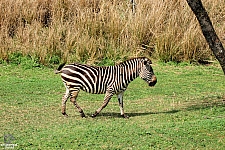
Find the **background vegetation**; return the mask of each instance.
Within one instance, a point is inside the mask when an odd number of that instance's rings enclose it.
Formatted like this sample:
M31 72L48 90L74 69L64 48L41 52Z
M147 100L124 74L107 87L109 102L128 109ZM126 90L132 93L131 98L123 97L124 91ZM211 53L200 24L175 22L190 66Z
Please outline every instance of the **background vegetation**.
M122 60L127 57L143 55L166 61L195 61L209 59L213 59L212 55L203 36L196 20L185 0L136 0L136 8L135 15L132 11L129 0L47 0L5 0L0 2L0 62L5 61L9 62L22 55L27 57L35 63L49 64L54 63L58 63L61 61L77 61L89 63L98 63L102 60L107 59L114 61ZM225 0L204 0L203 3L209 13L215 28L220 38L224 40L225 23L224 19L225 13Z
M120 112L116 96L113 97L107 107L94 119L89 116L103 103L104 95L89 94L81 91L78 97L78 102L89 118L81 118L79 114L72 104L68 100L67 107L68 118L64 118L61 113L61 98L65 90L59 75L55 75L52 68L42 67L28 69L15 65L8 65L0 64L0 96L1 100L0 107L0 145L4 143L4 135L11 135L15 138L9 142L16 145L15 149L91 149L110 149L114 150L119 149L129 150L134 149L197 149L201 150L210 149L225 149L225 97L224 76L218 64L214 64L209 66L196 66L185 63L175 64L176 63L154 63L153 68L159 81L154 88L149 87L144 81L139 78L133 81L129 86L124 95L124 104L125 112L131 117L127 119L120 118ZM5 146L0 146L3 150Z

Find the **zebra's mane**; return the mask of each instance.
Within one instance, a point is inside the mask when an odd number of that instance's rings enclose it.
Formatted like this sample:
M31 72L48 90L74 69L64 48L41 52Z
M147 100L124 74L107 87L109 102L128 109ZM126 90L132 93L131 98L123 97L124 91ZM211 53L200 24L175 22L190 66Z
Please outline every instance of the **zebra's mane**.
M132 57L134 58L130 58L122 62L118 63L114 65L111 66L122 66L128 62L134 60L134 59L138 59L143 60L147 58L150 62L151 60L146 57ZM97 68L101 67L100 68L110 67L108 66L98 66L86 64L78 63L80 62L76 62L72 64L87 66L88 67Z
M130 61L135 59L139 59L143 60L148 59L150 62L151 60L146 57L133 57L131 58L130 58L124 61L117 64L115 65L121 65L125 64Z

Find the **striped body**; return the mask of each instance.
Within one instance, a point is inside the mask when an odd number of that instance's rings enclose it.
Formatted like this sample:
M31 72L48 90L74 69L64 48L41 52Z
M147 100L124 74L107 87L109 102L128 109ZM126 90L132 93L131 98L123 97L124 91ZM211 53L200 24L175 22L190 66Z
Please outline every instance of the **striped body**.
M106 106L110 99L114 94L117 94L119 102L123 108L121 100L122 99L123 93L126 89L129 83L139 76L147 82L152 85L156 83L156 78L152 69L150 65L151 61L144 57L137 58L131 59L119 64L114 66L102 67L91 66L77 63L67 65L60 70L60 67L56 73L60 73L65 86L67 90L65 95L63 97L62 103L64 108L67 100L70 95L73 100L73 96L76 104L76 98L80 89L87 92L95 94L101 94L106 93L104 101L103 106L96 111L95 116ZM78 106L78 110L83 113L83 110ZM124 115L122 107L121 109L121 115ZM61 111L64 115L66 114L64 110Z
M101 94L106 93L106 90L109 90L115 93L117 93L125 90L130 82L135 79L138 75L138 66L132 65L133 64L126 65L122 64L114 66L104 67L95 67L86 65L78 64L71 64L66 66L62 69L62 71L61 76L63 80L64 84L65 82L67 86L70 86L70 89L78 91L80 89L87 92L95 94Z

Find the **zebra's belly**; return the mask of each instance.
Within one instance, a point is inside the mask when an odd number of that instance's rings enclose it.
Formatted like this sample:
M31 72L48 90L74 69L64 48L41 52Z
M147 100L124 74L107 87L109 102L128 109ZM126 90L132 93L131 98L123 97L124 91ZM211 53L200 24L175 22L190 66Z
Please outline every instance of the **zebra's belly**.
M88 88L84 86L82 86L81 89L86 92L93 94L105 94L106 92L107 87L103 86L105 87L102 86L100 87L96 86L92 86L91 88Z
M106 92L106 90L96 91L92 91L81 88L83 91L93 94L105 94ZM122 88L124 89L113 90L109 90L114 94L117 94L122 92L126 90L126 88Z
M105 91L89 91L82 89L83 91L93 94L105 94L107 92Z
M107 86L109 87L105 86L98 89L98 88L89 89L81 88L83 91L93 94L105 94L107 90L108 91L111 93L116 94L117 94L125 91L126 89L126 87L118 86L117 87L111 86Z

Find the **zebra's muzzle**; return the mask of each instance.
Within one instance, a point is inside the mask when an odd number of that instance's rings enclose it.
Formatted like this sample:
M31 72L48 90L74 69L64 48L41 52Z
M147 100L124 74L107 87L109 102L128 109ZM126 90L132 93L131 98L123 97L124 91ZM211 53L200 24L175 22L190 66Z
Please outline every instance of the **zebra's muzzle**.
M157 79L155 75L151 77L153 78L152 79L149 83L149 86L153 86L157 83Z

